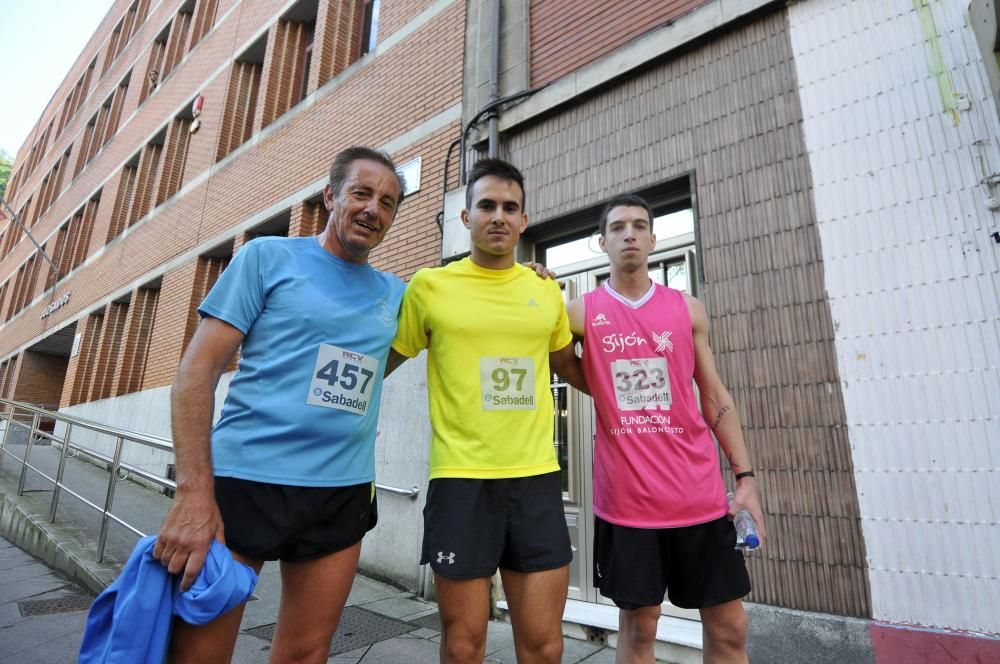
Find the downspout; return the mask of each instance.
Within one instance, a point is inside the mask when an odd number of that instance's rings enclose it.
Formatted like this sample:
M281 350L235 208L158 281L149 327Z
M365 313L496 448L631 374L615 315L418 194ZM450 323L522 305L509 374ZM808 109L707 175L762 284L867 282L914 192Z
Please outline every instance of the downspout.
M501 0L491 0L491 28L492 32L491 41L491 57L489 75L489 83L487 107L499 98L500 56L501 19ZM488 157L493 158L497 156L499 140L498 133L498 118L496 113L492 113L489 118L488 125Z

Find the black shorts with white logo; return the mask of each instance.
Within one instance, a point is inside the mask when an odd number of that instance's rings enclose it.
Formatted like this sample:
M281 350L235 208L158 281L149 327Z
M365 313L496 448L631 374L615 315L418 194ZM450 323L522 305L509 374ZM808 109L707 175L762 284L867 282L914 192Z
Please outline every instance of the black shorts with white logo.
M319 558L349 547L360 541L377 523L377 508L373 482L343 487L308 487L272 484L227 477L215 477L215 496L223 519L226 544L233 551L254 560L280 560L288 562L303 562Z
M571 562L572 553L563 506L559 471L536 476L502 479L441 478L430 481L424 513L424 533L421 564L428 563L436 573L451 579L461 580L491 576L500 568L521 572L534 572L558 568Z
M742 552L735 550L736 533L731 521L725 516L707 523L683 527L658 529L631 528L610 523L595 516L594 555L594 585L620 608L630 610L661 604L666 590L672 604L679 607L697 609L710 607L743 597L750 592L750 582Z

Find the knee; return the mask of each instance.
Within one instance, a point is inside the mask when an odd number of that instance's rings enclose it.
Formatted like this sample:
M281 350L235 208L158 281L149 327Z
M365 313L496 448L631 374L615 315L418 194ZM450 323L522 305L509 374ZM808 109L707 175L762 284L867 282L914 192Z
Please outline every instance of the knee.
M746 651L748 634L748 616L742 611L737 614L730 616L724 621L716 621L711 624L704 625L705 637L712 645L713 649L729 652L741 653Z
M536 650L538 661L547 664L558 664L562 661L563 647L563 642L561 634L558 637L550 638L541 644Z
M622 612L622 618L620 622L625 637L632 648L639 652L651 651L655 643L659 616L659 606L652 611L643 609L627 612Z
M477 634L462 630L448 630L442 642L442 649L445 662L452 664L477 663L482 662L485 655L485 634Z
M638 647L645 649L651 648L655 642L656 638L657 624L657 620L637 620L632 622L628 627L628 636L631 642Z

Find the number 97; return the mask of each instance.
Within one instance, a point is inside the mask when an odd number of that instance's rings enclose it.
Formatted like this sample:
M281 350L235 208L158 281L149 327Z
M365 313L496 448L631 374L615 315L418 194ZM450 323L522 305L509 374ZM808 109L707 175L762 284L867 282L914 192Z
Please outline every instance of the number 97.
M516 384L515 388L518 392L522 390L524 381L528 370L516 368L508 370L498 367L492 371L491 376L494 384L493 389L500 392L508 390L511 386L511 374L516 378Z

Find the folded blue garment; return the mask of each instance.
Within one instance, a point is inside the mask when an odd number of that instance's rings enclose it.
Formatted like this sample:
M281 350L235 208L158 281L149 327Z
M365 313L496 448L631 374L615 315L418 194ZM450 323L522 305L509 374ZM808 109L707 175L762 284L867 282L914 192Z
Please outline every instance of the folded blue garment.
M180 575L171 575L161 563L152 557L156 536L148 536L139 540L118 578L97 597L90 610L78 660L79 664L161 664L165 661L174 614L190 624L204 624L232 609L249 598L258 581L257 574L249 567L234 560L226 546L213 541L204 565L193 585L185 592L179 591Z

